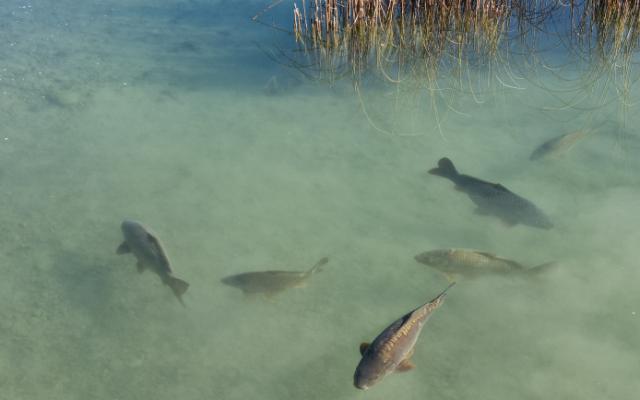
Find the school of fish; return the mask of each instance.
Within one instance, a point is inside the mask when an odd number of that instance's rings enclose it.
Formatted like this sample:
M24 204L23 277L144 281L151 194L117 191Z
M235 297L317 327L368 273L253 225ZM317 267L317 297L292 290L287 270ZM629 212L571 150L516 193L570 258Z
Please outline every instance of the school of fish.
M412 370L415 366L411 359L416 350L419 337L426 323L435 311L443 305L447 292L460 277L474 278L493 275L528 276L544 272L557 263L551 261L531 268L517 262L486 251L460 248L427 250L414 256L415 260L440 272L450 281L450 285L433 299L410 311L387 326L369 343L364 341L360 346L361 357L354 372L353 383L356 388L365 390L370 388L392 373ZM543 229L551 229L553 225L549 217L532 202L512 192L502 185L459 173L451 160L445 157L438 161L437 167L429 170L430 174L446 178L453 182L457 190L465 193L476 206L475 214L495 216L508 227L520 224ZM176 298L184 306L183 296L189 287L187 282L174 276L172 267L164 246L156 235L142 223L128 219L120 223L124 241L117 247L116 254L132 254L136 259L136 270L141 273L148 269L155 273L163 284L169 287ZM250 296L259 294L269 298L290 288L302 287L329 262L329 257L323 257L310 268L302 271L270 270L242 272L221 278L220 283L239 289L243 294ZM531 155L531 160L536 160L566 151L585 135L582 131L554 138L540 145Z

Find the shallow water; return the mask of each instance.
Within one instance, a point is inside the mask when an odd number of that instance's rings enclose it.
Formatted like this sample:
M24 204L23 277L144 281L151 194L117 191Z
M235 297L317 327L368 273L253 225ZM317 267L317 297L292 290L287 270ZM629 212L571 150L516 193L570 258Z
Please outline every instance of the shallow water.
M53 1L7 0L1 3L0 132L0 187L2 192L0 258L4 278L0 282L0 397L10 399L390 399L631 399L638 393L640 312L638 253L640 217L640 136L635 128L640 118L632 106L621 123L618 101L592 109L571 109L537 84L557 85L557 79L539 70L510 89L496 81L481 103L463 95L435 114L427 94L373 83L356 96L348 81L329 86L309 81L268 58L263 50L289 44L289 38L248 20L267 3L216 1ZM395 319L439 293L448 283L438 272L413 261L418 252L445 247L472 247L534 265L555 259L559 267L533 279L494 277L460 281L426 326L416 346L414 371L390 376L365 393L351 385L360 342L369 341ZM550 231L520 226L507 228L496 219L473 214L473 204L448 181L425 173L447 155L462 172L502 184L539 205L556 224ZM136 274L134 257L114 254L122 239L119 223L131 217L150 225L165 244L177 276L191 283L183 308L153 273ZM290 289L270 299L248 298L219 280L229 274L266 269L305 270L325 255L331 262L303 288ZM591 127L596 131L562 157L532 163L528 158L535 146L556 135ZM280 85L265 88L274 75Z

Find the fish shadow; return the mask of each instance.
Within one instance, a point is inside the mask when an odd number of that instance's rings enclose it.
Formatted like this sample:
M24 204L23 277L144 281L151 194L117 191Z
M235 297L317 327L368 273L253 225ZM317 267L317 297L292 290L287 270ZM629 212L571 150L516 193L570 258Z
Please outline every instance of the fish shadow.
M104 263L97 262L95 258L72 252L67 251L57 254L51 271L53 281L57 284L60 295L60 300L70 308L84 311L94 319L102 319L109 309L114 298L115 279L114 270Z

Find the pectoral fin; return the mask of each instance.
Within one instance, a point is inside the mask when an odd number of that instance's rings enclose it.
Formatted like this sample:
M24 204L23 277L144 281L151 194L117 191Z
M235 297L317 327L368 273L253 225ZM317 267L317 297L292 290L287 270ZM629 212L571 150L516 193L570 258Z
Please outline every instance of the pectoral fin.
M138 273L143 273L146 268L142 262L138 261L136 265L136 266Z
M123 254L131 252L131 250L129 246L126 242L122 242L118 247L116 251L117 254Z
M415 368L415 364L409 359L405 359L396 367L396 371L399 372L405 372Z
M360 345L359 350L361 355L365 355L364 354L368 348L370 344L366 342L362 342Z

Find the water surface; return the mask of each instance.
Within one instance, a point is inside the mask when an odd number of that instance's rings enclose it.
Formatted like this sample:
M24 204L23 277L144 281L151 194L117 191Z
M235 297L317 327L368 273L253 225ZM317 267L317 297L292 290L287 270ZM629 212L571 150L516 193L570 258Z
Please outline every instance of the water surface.
M596 107L562 107L572 99L539 87L559 84L556 75L536 70L510 88L497 81L479 99L459 94L449 105L438 99L436 115L428 93L376 82L355 93L347 80L331 85L306 80L298 72L272 61L264 51L291 44L291 38L249 21L263 2L118 0L77 2L6 0L0 6L0 110L0 187L2 192L0 254L3 278L0 282L0 386L6 399L390 399L631 399L640 389L638 262L640 199L638 114L632 108L621 118L619 101ZM534 280L497 277L460 281L428 324L417 344L414 371L391 376L365 393L351 385L360 342L369 341L397 317L433 297L448 284L444 277L412 259L417 252L446 247L478 248L533 265L556 259L559 267ZM494 219L473 214L473 204L446 181L425 173L447 155L462 172L499 183L536 203L556 224L550 231L518 226L509 229ZM122 239L118 224L125 218L135 218L151 226L165 244L177 275L191 283L183 308L152 273L137 274L133 257L114 254ZM331 262L303 288L289 290L271 299L249 299L219 280L230 274L263 269L305 270L325 255ZM536 146L554 136L593 126L597 130L562 157L533 163L527 158ZM492 75L479 70L478 81ZM287 15L287 5L273 15ZM267 85L274 75L279 85Z

